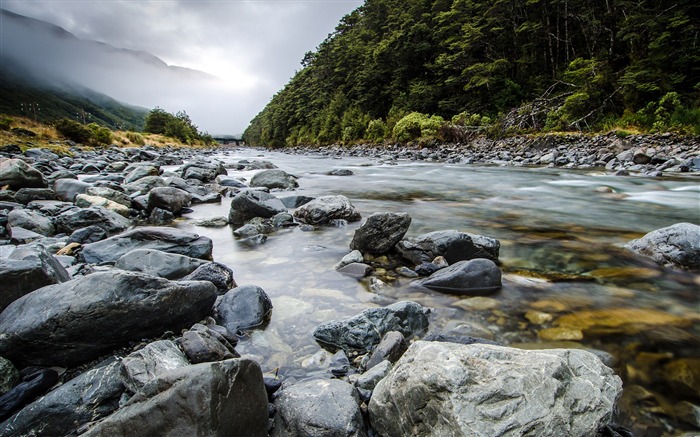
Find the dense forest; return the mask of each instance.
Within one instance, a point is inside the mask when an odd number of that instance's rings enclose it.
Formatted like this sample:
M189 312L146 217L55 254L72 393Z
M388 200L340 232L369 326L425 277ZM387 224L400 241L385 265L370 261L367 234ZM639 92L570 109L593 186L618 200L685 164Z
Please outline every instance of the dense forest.
M523 132L622 129L700 133L700 4L695 0L366 0L365 4L343 18L335 30L317 49L305 55L301 69L253 120L243 136L249 144L280 147L286 145L385 140L458 141L477 129L496 136Z

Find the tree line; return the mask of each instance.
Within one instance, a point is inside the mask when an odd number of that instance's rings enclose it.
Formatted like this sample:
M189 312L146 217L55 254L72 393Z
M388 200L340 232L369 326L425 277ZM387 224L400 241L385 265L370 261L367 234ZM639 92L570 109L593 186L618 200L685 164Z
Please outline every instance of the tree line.
M249 144L279 147L286 145L368 141L459 141L475 131L496 135L542 131L596 131L619 128L647 131L672 131L700 134L700 5L695 0L369 0L342 19L332 34L302 60L302 68L251 122L243 137Z

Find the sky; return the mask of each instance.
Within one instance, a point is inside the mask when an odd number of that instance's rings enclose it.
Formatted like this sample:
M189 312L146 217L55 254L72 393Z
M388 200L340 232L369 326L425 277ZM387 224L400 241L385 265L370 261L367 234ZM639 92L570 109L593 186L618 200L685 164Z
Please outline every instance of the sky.
M57 0L0 0L0 8L57 25L81 39L103 42L115 47L148 52L169 64L204 71L220 78L216 85L187 94L181 84L168 88L162 83L147 87L135 76L108 77L99 69L100 84L92 73L88 84L119 100L149 108L159 106L171 112L185 110L200 128L214 134L240 134L255 115L262 110L271 97L284 86L298 69L305 53L316 48L334 29L341 18L361 5L360 0ZM3 38L2 45L19 43L20 38Z

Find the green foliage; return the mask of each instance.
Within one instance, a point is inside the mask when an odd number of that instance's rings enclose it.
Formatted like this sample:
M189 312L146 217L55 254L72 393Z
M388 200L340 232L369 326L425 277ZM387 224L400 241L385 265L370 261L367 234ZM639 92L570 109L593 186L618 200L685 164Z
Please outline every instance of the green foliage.
M452 124L456 125L472 127L483 127L488 126L492 123L491 118L477 114L472 114L466 111L458 114L452 117Z
M4 115L3 115L1 116L0 117L0 130L1 130L5 131L10 130L13 120L12 118Z
M387 138L388 130L386 124L383 120L379 119L369 121L366 131L366 137L367 139L376 143L383 142Z
M138 145L145 145L145 140L143 136L139 133L135 132L127 132L126 135L127 139L132 143Z
M98 145L110 145L113 139L113 135L110 129L100 126L95 123L91 123L87 125L91 132L91 143Z
M59 134L72 141L79 143L86 144L90 143L93 137L93 131L86 126L76 121L65 118L56 122L55 127Z
M186 144L192 144L198 141L211 145L214 141L212 137L205 133L200 133L197 126L193 124L192 120L185 111L179 111L174 115L156 106L147 116L144 130L149 133L160 134L177 139Z
M431 116L416 112L412 112L397 122L393 130L393 134L395 139L400 142L405 142L417 140L425 141L436 138L441 127L445 122L440 116Z

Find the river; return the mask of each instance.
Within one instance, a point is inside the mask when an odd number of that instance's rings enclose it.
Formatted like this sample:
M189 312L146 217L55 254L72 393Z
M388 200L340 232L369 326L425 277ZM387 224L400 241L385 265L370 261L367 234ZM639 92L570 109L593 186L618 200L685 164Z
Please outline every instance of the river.
M333 267L349 250L349 244L360 221L344 227L317 227L313 232L294 228L276 231L261 246L249 247L238 242L231 227L207 228L194 225L194 220L228 215L230 197L217 204L195 205L176 226L211 238L214 243L214 259L233 268L236 283L262 286L275 305L270 322L264 329L253 331L240 342L236 350L259 361L264 371L294 380L327 373L328 354L315 343L311 334L317 324L354 315L366 308L409 299L431 308L430 331L488 338L506 345L528 348L555 347L580 347L594 349L611 363L624 382L626 391L620 404L619 422L641 435L674 435L694 428L678 419L679 402L699 396L683 392L685 386L676 380L679 367L699 365L700 311L698 298L700 283L697 275L664 270L621 249L621 245L652 230L681 222L700 223L700 179L697 174L658 178L610 176L600 169L588 170L487 166L401 161L393 165L371 158L342 158L308 155L304 156L240 148L215 157L228 164L244 159L269 161L299 178L299 188L292 192L274 192L276 196L345 194L365 217L374 212L406 212L413 218L407 237L449 228L499 239L501 244L500 263L504 274L503 289L489 296L472 299L412 288L409 279L394 277L391 271L381 276L387 286L370 289L370 280L358 280L338 274ZM576 339L556 322L565 315L578 315L584 338ZM344 177L326 175L331 169L350 169L355 175ZM258 171L229 171L229 175L249 179Z

